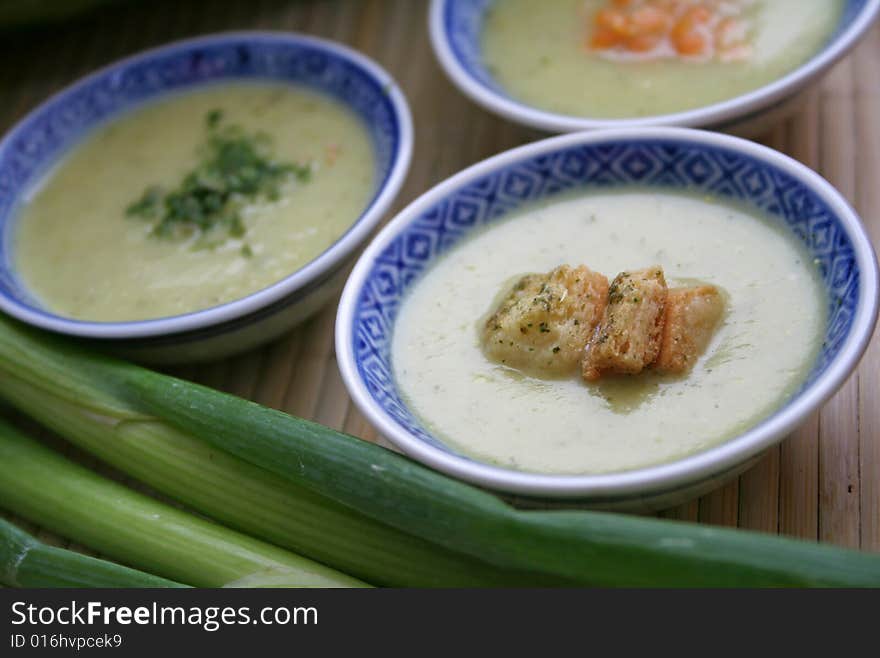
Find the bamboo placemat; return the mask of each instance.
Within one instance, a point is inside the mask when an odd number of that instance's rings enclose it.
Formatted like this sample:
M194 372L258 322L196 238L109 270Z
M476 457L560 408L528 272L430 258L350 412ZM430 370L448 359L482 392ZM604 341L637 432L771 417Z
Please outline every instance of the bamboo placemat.
M416 128L416 150L407 182L395 206L395 211L445 177L485 157L544 136L492 116L465 99L444 77L430 51L426 27L427 2L410 0L220 1L127 1L66 25L10 35L0 33L0 131L6 128L51 93L89 71L138 50L180 38L230 29L292 30L340 40L374 57L398 79L412 106ZM688 504L662 512L662 516L797 536L880 552L880 340L876 334L860 367L835 397L780 446L770 450L756 467L721 489ZM880 140L880 26L876 26L862 44L811 93L796 116L772 128L760 141L795 157L828 178L861 213L876 245L880 243ZM178 370L176 374L315 420L371 441L377 435L350 402L338 372L333 346L334 304L318 315L274 344L226 361ZM56 448L135 488L145 489L51 437L46 437ZM41 538L66 546L66 541L42 531ZM19 417L17 423L34 427Z

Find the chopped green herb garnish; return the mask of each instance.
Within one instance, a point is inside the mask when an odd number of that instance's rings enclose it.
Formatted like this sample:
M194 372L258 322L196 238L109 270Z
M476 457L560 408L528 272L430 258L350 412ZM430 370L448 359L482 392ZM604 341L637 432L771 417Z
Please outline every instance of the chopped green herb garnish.
M214 109L209 112L206 116L206 123L209 128L214 128L219 124L222 119L223 115L223 111L219 109Z
M156 218L158 211L158 206L161 199L161 192L158 187L153 186L144 191L143 195L136 201L129 205L126 209L126 214L130 216L138 216L146 218Z
M248 232L239 212L246 204L261 200L274 201L280 199L280 186L292 177L302 182L308 181L312 172L309 166L274 161L271 150L271 138L263 133L249 134L237 125L223 125L223 110L216 109L207 113L205 120L207 139L201 150L202 160L199 166L187 174L176 188L166 192L155 186L148 188L140 198L127 207L125 215L153 221L151 234L159 238L179 239L206 233L215 229L224 229L228 238L241 239ZM213 236L208 240L198 239L194 244L195 249L214 248L226 241Z
M623 294L620 289L619 283L616 281L614 281L609 288L608 297L608 304L614 304L618 303L623 299Z

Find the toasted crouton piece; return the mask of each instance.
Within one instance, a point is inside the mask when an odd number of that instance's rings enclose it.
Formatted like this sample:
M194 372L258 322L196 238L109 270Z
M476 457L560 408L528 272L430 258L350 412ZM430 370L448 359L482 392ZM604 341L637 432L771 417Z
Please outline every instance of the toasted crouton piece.
M490 359L514 368L538 374L562 376L576 372L582 351L601 316L607 296L608 284L606 277L583 266L575 267L563 265L546 274L530 274L519 280L512 290L486 322L481 336L484 351Z
M596 381L604 373L637 374L654 361L660 348L667 294L667 286L662 268L657 265L643 270L620 272L609 287L608 300L601 320L586 347L582 361L582 377L588 381Z
M724 312L724 298L716 287L708 285L694 287L673 288L668 291L665 320L660 350L653 367L659 372L670 374L682 374L688 372L707 346Z

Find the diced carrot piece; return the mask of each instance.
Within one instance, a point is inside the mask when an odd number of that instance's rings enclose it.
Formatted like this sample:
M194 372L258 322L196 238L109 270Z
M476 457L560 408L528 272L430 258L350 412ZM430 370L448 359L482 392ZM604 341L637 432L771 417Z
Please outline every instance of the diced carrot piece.
M678 37L694 30L694 25L689 21L682 19L674 25L670 33L670 39L674 42Z
M686 11L682 20L691 21L694 23L708 23L712 17L712 12L706 7L702 5L697 5Z
M651 34L638 34L628 38L625 43L626 48L631 51L640 53L649 52L655 49L658 45L660 39L657 35Z
M600 9L596 16L596 25L600 28L605 28L620 33L625 32L627 25L627 18L625 14L619 11L610 8Z
M621 35L615 31L604 27L597 27L592 36L589 44L592 49L604 49L611 48L617 45L621 42Z
M680 30L673 33L673 43L677 52L682 55L687 56L694 56L707 54L708 48L708 41L706 37L696 30Z
M669 29L672 22L671 16L667 13L658 8L653 7L649 5L637 9L631 16L631 21L639 34L645 33L654 34L661 34Z

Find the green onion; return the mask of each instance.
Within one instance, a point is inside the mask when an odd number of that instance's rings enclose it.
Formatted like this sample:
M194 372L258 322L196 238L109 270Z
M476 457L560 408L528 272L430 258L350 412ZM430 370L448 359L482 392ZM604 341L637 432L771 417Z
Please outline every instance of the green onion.
M795 586L880 587L880 556L740 530L721 529L673 521L587 511L524 511L513 508L495 496L417 465L404 457L333 430L217 391L145 370L126 369L126 387L137 394L143 407L214 445L382 521L445 546L479 557L505 568L537 570L586 585L627 586Z
M551 585L559 582L544 575L514 573L445 549L377 522L331 500L216 449L140 411L112 391L111 381L97 367L106 360L79 354L75 349L46 335L35 341L36 334L10 322L0 319L0 396L90 453L156 489L237 530L301 554L376 585L421 587L465 587Z
M13 587L41 588L56 587L81 588L149 588L184 587L184 585L110 562L53 546L46 545L8 521L0 519L0 583Z
M363 583L299 556L191 515L126 488L66 459L40 444L23 436L7 424L0 422L0 499L4 508L50 530L89 546L114 559L162 576L195 586L220 587L258 576L278 576L277 582L289 587L358 587Z
M5 378L12 376L108 418L123 410L126 418L135 410L145 418L157 418L187 434L290 480L295 484L401 530L505 568L534 571L585 585L661 586L880 586L880 556L749 532L598 512L517 510L491 494L436 473L397 454L313 423L196 385L121 362L80 351L63 342L27 332L8 322L0 322L0 368Z

